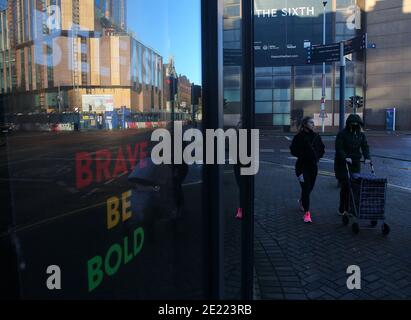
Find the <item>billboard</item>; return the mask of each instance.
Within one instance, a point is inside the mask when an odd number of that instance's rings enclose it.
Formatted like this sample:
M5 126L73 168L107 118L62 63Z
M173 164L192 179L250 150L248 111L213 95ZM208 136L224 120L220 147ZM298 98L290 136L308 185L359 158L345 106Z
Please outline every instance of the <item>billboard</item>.
M114 111L114 100L112 95L83 95L82 98L82 112L90 112L103 113L109 111Z
M254 43L255 63L256 67L280 66L285 65L301 65L306 64L307 48L316 44L322 44L323 38L323 5L322 1L316 0L255 0L254 25ZM330 14L327 18L327 23L326 28L328 31L327 43L332 42L331 27L332 23ZM331 5L326 6L330 9Z

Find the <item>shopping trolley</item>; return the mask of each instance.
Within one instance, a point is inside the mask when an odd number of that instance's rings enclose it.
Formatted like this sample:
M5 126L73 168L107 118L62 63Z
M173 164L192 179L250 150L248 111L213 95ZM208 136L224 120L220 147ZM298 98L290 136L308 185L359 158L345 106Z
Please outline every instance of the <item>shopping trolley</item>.
M385 236L390 233L390 229L389 225L385 223L386 217L385 213L386 203L387 179L377 177L372 163L370 162L371 174L359 174L351 173L347 163L345 168L347 168L350 193L349 212L343 216L343 224L347 226L352 219L352 231L357 235L360 231L360 226L359 221L364 220L370 222L370 226L365 227L369 229L377 227L380 221L382 224L382 232Z

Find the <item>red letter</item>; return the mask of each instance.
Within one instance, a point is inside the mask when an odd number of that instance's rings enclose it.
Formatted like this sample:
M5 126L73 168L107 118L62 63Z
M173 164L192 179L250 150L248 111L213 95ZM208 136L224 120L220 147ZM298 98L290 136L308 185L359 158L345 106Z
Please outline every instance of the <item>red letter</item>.
M76 156L76 186L79 190L80 189L84 188L90 185L93 181L93 174L91 170L92 159L89 153L85 152L81 152L83 153L77 153ZM83 164L84 160L86 162Z
M130 145L127 145L127 153L129 161L130 166L130 170L133 171L136 165L137 158L138 152L138 144L136 144L134 148L134 152L132 152L131 147Z
M113 177L119 177L117 176L121 173L127 173L127 166L126 162L124 158L123 152L121 146L119 149L117 158L114 171L113 173Z
M140 145L140 168L145 168L147 165L146 157L147 159L148 154L146 150L147 146L148 148L148 143L146 142L142 142Z
M101 150L96 152L96 181L98 182L102 182L105 178L106 180L111 179L110 168L111 158L111 154L109 150Z

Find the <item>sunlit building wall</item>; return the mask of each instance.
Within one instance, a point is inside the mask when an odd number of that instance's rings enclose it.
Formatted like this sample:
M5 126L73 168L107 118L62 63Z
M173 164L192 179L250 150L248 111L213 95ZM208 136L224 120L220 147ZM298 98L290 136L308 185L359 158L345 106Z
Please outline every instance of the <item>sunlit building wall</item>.
M1 44L0 63L2 95L2 105L6 107L6 112L35 112L56 110L59 96L62 100L63 110L72 110L81 107L83 95L112 95L116 109L122 106L141 111L154 111L162 108L162 57L153 50L143 45L123 31L111 30L106 33L105 26L92 14L97 13L94 0L67 0L49 1L18 0L10 1L6 10L1 11L0 19L1 23L0 36Z
M366 121L370 127L385 128L386 109L394 107L397 108L397 129L402 130L411 130L411 124L411 13L411 0L370 1L366 0L367 22L367 28L369 43L376 43L376 48L367 50L367 81L366 100L367 106Z

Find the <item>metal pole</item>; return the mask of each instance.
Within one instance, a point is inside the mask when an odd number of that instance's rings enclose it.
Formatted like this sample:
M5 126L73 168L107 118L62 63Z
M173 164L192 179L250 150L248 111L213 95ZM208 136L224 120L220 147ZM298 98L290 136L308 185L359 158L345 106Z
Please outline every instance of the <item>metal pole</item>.
M242 73L243 79L242 106L243 128L248 130L247 139L247 150L251 150L251 131L255 126L254 73L253 45L254 23L254 0L242 0L242 10L243 14L242 21L242 34L243 66ZM242 239L241 262L241 294L242 300L251 301L254 297L254 191L255 180L253 176L246 176L239 178L243 180L240 187L243 187L243 192L245 196L241 199L241 206L244 210L245 215L242 224Z
M321 107L322 125L322 131L324 134L325 130L325 117L324 119L325 114L325 110L326 90L326 66L325 62L323 62L322 81L322 94ZM326 43L326 9L327 1L324 1L323 4L323 45L327 44Z
M344 42L341 42L340 45L340 100L339 121L340 131L344 130L345 124L345 93L346 77L345 73L346 65L344 53Z

